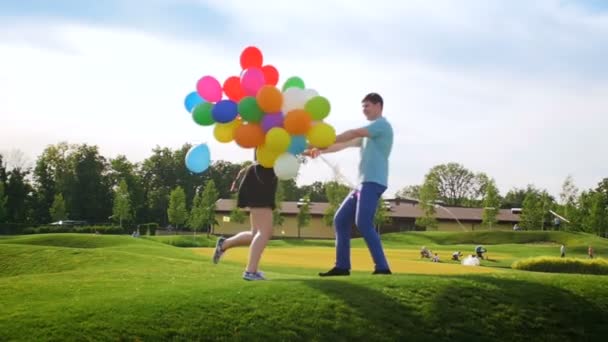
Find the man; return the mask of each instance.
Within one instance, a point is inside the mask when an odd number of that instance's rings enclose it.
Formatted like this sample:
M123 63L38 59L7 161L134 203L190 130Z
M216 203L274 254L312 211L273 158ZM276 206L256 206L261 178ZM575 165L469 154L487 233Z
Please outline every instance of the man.
M560 248L560 254L563 259L565 256L565 245L562 244Z
M375 229L373 222L379 200L387 188L388 180L389 157L392 149L393 141L393 132L391 124L383 117L383 99L378 93L370 93L362 99L363 114L371 123L365 127L349 130L337 136L334 144L325 149L313 149L304 153L314 158L321 154L337 152L349 147L356 147L360 148L359 178L361 183L357 190L353 190L344 200L334 217L334 224L336 236L336 258L335 267L325 273L319 273L320 276L343 276L350 275L351 264L350 259L350 238L351 228L354 223L364 238L375 264L374 274L391 274L379 236Z
M482 246L480 245L475 248L475 251L478 258L483 259L483 254L486 253L486 249Z

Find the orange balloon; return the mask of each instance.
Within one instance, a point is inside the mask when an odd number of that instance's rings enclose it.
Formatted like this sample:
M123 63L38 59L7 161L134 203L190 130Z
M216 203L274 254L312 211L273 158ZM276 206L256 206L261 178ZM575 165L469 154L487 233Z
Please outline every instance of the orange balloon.
M256 97L259 106L264 112L269 113L275 113L280 111L283 103L283 96L280 90L275 87L271 85L266 85L258 90Z
M265 140L265 133L260 125L256 124L248 123L250 124L243 124L237 127L234 132L234 139L236 143L240 146L244 148L254 148L263 144Z
M284 119L284 128L292 135L303 135L307 134L311 127L312 120L310 114L303 110L299 109L295 109L287 113Z

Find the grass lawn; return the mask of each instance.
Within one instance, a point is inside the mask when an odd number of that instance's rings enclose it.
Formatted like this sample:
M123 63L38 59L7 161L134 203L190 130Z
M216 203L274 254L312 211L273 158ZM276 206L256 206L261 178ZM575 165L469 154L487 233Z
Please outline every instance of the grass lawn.
M509 269L513 261L529 257L559 255L559 244L566 243L568 257L584 258L587 245L592 244L599 257L608 254L608 241L590 235L549 232L430 233L384 234L383 240L394 276L371 276L372 264L363 240L353 239L353 273L350 277L320 278L315 274L331 267L334 254L333 241L299 240L272 241L263 258L262 267L270 281L246 282L240 278L247 256L247 248L230 250L218 266L209 261L214 239L205 236L155 237L136 239L130 237L80 234L58 234L19 236L0 239L0 341L36 340L77 341L258 340L398 340L411 341L429 338L438 341L557 340L561 341L604 340L608 333L608 276L527 272ZM481 267L466 267L450 262L434 263L419 259L419 248L424 245L439 254L444 262L455 249L469 255L480 242L487 248L490 261L483 261ZM195 248L173 247L177 239L189 240Z

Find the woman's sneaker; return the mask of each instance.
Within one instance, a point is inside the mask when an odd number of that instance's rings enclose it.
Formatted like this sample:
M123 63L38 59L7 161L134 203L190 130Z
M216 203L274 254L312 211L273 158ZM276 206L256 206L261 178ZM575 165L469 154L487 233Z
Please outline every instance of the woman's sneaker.
M221 257L224 253L223 249L222 251L222 246L224 242L226 239L225 237L221 237L217 240L213 256L213 263L216 264L218 263Z
M262 272L249 272L245 271L243 274L243 278L244 280L253 281L262 280L266 280Z

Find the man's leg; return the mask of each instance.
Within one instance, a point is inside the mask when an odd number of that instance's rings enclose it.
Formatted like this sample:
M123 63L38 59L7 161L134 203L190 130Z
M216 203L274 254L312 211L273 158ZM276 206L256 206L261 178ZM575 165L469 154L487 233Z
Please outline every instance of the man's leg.
M375 183L363 183L357 203L356 216L356 224L358 228L365 240L374 262L376 271L388 271L390 269L385 256L379 236L374 227L374 218L379 200L386 187L380 185Z
M356 203L357 205L356 191L352 191L344 200L334 216L334 223L336 238L336 260L335 267L341 269L350 270L351 266L350 257L350 246L351 230L355 221Z
M318 275L324 277L329 276L344 276L349 275L351 266L350 261L350 232L354 223L355 212L356 208L356 203L355 190L346 197L334 217L334 222L336 238L336 260L334 268L326 272L320 273Z

